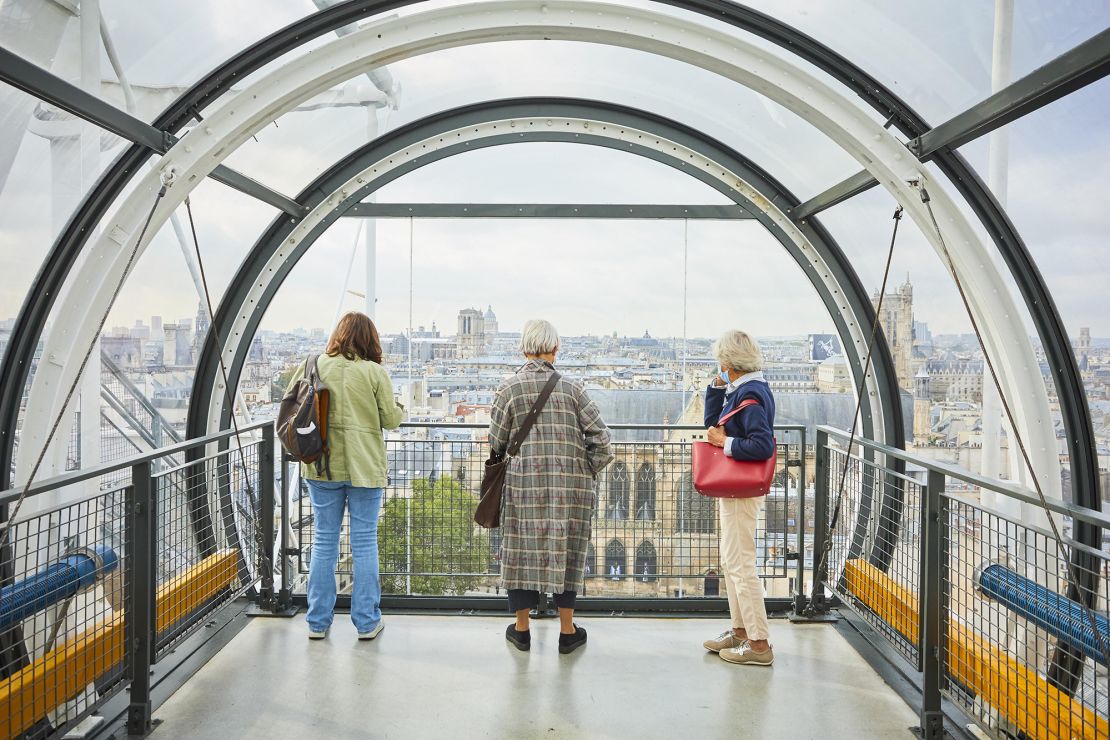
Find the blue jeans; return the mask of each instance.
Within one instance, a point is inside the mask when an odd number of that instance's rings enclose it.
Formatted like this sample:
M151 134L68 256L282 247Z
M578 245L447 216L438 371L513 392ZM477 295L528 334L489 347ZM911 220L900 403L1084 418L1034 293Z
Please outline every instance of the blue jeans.
M345 507L350 511L350 542L354 563L351 618L356 630L361 633L373 630L381 620L380 603L379 562L377 536L378 517L382 502L383 488L353 487L349 481L325 481L307 480L314 511L315 530L308 583L308 611L306 620L311 631L324 631L332 624L336 596L336 567L338 562L340 533Z

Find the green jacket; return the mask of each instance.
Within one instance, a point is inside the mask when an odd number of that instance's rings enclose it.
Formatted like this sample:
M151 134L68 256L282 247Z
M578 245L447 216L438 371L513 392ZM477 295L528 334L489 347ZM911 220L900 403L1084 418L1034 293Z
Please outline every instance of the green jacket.
M333 357L323 354L317 359L320 377L330 390L330 408L328 426L331 478L335 481L350 481L353 486L373 488L385 487L387 483L387 463L383 429L397 429L404 416L404 407L394 399L391 380L381 364L363 360L349 360L341 356ZM327 478L316 473L315 465L302 465L302 473L307 479L319 480ZM305 375L303 361L290 381L289 388Z

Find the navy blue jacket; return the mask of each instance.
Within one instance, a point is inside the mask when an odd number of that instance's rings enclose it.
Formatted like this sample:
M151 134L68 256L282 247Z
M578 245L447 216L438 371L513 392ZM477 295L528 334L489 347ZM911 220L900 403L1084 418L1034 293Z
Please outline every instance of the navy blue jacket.
M760 403L748 407L728 420L724 428L726 435L732 439L731 457L740 460L766 460L775 454L773 427L775 416L775 404L773 395L767 383L760 380L751 380L742 384L732 393L726 396L724 387L709 386L706 391L704 423L707 429L716 425L719 418L730 412L743 400L749 398L755 399Z

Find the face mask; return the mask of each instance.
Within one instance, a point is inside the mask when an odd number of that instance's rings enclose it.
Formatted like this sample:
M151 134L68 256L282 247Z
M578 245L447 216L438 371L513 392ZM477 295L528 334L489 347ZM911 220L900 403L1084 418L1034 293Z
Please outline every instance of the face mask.
M731 382L728 371L721 371L720 376L726 384L732 383Z

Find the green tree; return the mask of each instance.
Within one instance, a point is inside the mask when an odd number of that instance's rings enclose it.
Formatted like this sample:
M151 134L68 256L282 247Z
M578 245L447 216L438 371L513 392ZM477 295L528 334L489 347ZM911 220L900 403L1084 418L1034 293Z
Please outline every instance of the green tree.
M283 396L294 374L301 366L304 362L290 365L280 372L274 382L274 386L278 387L281 390L279 391Z
M475 574L488 573L491 559L489 533L474 525L472 518L478 497L451 478L414 480L410 499L395 496L385 503L383 518L379 525L379 547L382 572L404 573L406 569L406 521L411 516L411 585L414 593L438 595L461 594L476 587L484 577ZM406 583L403 575L383 576L383 591L387 593L404 593ZM411 500L411 511L405 511Z

